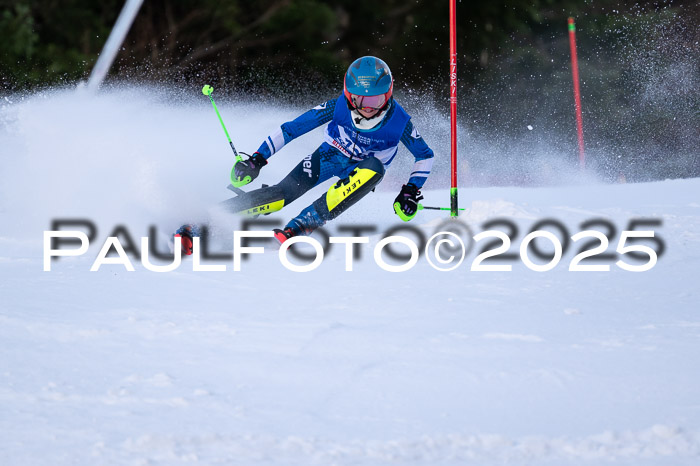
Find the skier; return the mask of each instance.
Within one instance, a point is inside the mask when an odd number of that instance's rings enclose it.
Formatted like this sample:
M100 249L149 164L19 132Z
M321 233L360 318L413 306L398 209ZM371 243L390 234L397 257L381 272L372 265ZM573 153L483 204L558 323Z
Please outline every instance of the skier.
M254 154L247 159L236 162L232 171L232 180L239 185L250 182L257 177L270 158L292 140L326 123L325 140L313 153L308 155L279 183L245 193L222 203L226 209L236 213L265 214L280 210L314 187L333 177L341 178L319 198L303 210L282 229L274 229L275 236L280 243L294 236L306 235L339 215L374 189L397 154L399 141L403 143L415 157L415 163L408 182L403 186L394 203L395 213L404 221L412 220L418 209L418 201L422 198L420 190L431 170L434 154L415 128L406 112L392 97L393 78L387 63L373 56L365 56L354 61L345 73L343 94L306 112L292 121L283 124L265 140ZM177 232L190 241L192 232L187 224Z

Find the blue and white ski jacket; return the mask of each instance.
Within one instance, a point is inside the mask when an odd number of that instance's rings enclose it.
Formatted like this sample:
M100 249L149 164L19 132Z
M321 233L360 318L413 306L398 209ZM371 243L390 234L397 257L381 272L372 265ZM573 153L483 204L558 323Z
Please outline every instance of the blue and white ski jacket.
M324 149L332 149L347 157L358 161L371 157L377 157L387 168L396 157L399 142L402 142L416 159L408 182L422 188L432 168L434 153L422 138L411 122L410 117L400 105L392 99L386 115L380 124L370 130L360 130L352 122L352 115L342 94L336 99L330 100L306 112L292 121L282 124L279 129L270 135L257 151L267 159L291 141L300 136L324 124L328 123L325 133Z

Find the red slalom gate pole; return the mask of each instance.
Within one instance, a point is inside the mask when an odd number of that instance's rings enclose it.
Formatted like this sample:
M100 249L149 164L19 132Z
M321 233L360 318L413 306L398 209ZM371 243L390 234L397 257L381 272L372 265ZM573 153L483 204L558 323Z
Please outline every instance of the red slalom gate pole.
M449 12L450 18L450 97L451 119L451 169L450 212L451 217L457 217L459 212L458 205L457 180L457 128L456 124L457 116L457 63L456 40L456 0L450 0L450 8Z
M583 170L585 167L585 159L583 135L582 116L579 82L578 60L577 59L575 32L575 23L573 17L568 17L568 25L571 56L572 69L576 115L580 166Z

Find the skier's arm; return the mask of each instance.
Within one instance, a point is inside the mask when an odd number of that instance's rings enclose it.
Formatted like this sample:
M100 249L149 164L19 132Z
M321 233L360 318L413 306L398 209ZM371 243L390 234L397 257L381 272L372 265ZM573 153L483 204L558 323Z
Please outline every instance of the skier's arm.
M434 153L426 143L415 128L410 120L409 120L404 130L401 141L414 156L415 162L408 182L413 184L420 189L425 182L432 168Z
M256 152L260 153L266 160L278 151L288 143L294 139L328 122L332 119L336 103L336 99L332 99L304 113L292 121L287 122L281 125L278 130L269 135Z

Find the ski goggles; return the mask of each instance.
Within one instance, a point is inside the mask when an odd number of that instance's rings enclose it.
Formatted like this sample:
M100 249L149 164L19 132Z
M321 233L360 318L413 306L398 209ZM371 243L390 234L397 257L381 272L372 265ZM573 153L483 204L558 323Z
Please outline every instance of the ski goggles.
M383 94L371 96L364 96L352 94L348 93L348 99L353 107L359 110L363 110L367 111L378 110L382 109L387 103L387 94Z

